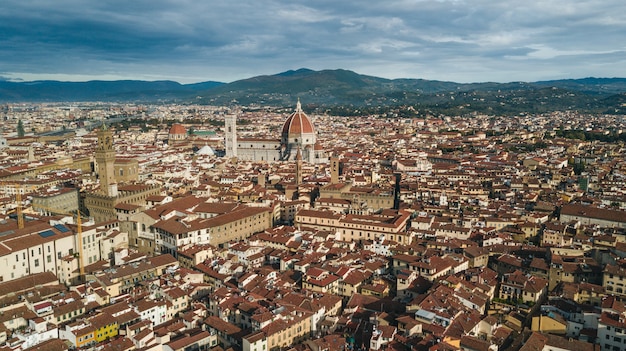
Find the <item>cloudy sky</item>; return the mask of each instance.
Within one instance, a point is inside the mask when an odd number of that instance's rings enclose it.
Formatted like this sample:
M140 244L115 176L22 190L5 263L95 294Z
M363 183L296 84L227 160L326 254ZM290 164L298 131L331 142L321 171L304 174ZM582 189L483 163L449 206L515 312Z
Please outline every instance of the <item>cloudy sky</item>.
M589 77L626 77L626 1L620 0L263 0L1 0L0 5L0 78L16 80L51 79L73 81L127 79L159 80L167 79L185 83L213 80L225 82L304 67L312 69L343 69L386 78L418 78L466 82L498 81L507 82Z

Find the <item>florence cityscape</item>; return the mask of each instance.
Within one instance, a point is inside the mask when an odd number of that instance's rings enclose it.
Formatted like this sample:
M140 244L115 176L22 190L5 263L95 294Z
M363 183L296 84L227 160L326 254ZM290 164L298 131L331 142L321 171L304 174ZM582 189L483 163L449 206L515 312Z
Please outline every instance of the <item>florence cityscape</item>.
M0 5L0 268L0 351L69 350L118 351L330 351L341 350L454 351L618 351L626 349L626 95L625 3L617 1L490 2L406 0L384 2L188 1L29 2L9 0Z

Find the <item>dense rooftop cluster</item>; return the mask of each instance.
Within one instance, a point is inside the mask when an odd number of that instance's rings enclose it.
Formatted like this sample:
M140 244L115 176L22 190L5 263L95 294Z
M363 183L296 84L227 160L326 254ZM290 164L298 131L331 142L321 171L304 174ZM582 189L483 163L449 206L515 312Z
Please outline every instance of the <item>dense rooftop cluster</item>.
M328 162L284 161L246 161L225 156L223 116L237 113L240 140L279 138L288 111L273 109L232 109L202 106L77 105L4 105L0 116L6 121L0 143L0 261L0 350L65 350L71 348L101 350L299 350L621 350L626 348L626 180L625 145L619 141L569 138L577 131L608 136L622 133L624 117L584 116L569 112L532 116L496 116L405 118L390 116L335 117L326 115L310 116L319 146L330 156ZM113 134L115 196L103 192L102 163L108 159L95 157L104 134L90 130L94 126ZM27 128L24 137L13 131L19 120Z

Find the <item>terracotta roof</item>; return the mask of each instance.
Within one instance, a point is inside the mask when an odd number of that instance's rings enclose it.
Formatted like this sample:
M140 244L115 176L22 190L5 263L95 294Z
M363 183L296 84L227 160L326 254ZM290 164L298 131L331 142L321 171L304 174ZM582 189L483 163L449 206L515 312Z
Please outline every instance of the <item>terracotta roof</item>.
M179 134L177 135L185 134L187 133L186 129L180 124L173 124L171 128L170 129L168 134L173 135Z
M605 208L599 208L591 206L575 204L568 204L563 206L560 213L563 215L577 216L582 217L599 219L623 223L626 222L626 211L620 210L616 210Z
M308 134L314 134L315 132L312 124L308 117L301 109L299 101L295 112L292 113L283 124L282 133L284 134L295 135L307 133Z

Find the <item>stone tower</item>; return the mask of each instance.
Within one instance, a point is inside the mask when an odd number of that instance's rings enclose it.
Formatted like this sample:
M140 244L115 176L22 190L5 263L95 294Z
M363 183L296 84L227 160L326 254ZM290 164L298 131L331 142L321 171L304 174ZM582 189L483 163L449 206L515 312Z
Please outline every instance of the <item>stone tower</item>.
M236 115L227 115L225 118L225 154L227 158L237 157L237 142L236 119Z
M302 155L300 148L298 147L295 160L296 162L296 171L295 178L296 186L297 186L301 185L303 176L302 175L302 168L303 164Z
M339 158L338 158L334 156L330 158L330 166L331 180L331 184L335 184L339 183L340 167Z
M113 136L111 131L104 124L97 132L98 139L95 154L95 158L97 165L97 172L100 182L100 188L102 193L108 196L115 197L117 196L117 185L115 179L114 169L115 157L115 151L113 145Z

